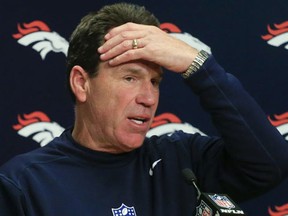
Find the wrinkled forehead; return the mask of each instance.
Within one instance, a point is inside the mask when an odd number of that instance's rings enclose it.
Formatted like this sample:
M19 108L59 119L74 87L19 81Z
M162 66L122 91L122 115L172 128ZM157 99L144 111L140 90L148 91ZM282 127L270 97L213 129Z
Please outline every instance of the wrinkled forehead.
M122 65L122 68L134 71L140 71L153 73L155 75L161 77L163 76L163 72L162 67L152 62L147 61L143 60L138 60L140 61L135 61L127 62L127 63Z
M99 69L105 71L105 69L108 70L112 70L120 72L126 72L142 74L148 74L153 77L156 77L162 79L163 75L163 71L162 67L155 63L143 60L134 60L136 61L131 61L115 66L110 66L108 62L101 62L100 65Z

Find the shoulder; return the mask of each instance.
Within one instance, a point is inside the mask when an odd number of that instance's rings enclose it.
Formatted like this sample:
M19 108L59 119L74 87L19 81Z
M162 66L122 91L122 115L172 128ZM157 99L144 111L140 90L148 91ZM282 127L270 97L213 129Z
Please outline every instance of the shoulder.
M151 136L150 138L146 138L145 142L146 150L159 154L171 152L168 154L175 154L176 150L179 153L186 153L190 152L190 156L191 155L198 157L209 152L219 151L218 150L223 147L223 141L218 137L212 137L204 135L197 133L192 134L190 133L186 133L182 131L176 131L171 134L167 134L159 136Z
M202 135L199 133L193 133L195 134L183 132L184 131L180 130L174 132L170 134L166 134L159 136L155 135L150 137L151 138L147 138L145 142L153 148L159 148L163 149L172 148L179 148L180 146L189 147L191 148L193 146L202 145L203 143L207 143L214 139L204 135Z
M0 175L5 176L10 179L16 180L31 168L37 166L41 166L41 164L45 164L53 162L53 161L62 159L66 155L62 155L58 150L57 146L58 142L58 138L55 139L55 140L43 147L40 147L32 151L26 153L20 154L11 159L5 163L0 167Z
M146 139L146 141L152 143L160 145L170 143L181 143L185 144L198 143L206 142L218 139L219 138L210 137L205 135L205 134L197 132L193 133L191 133L183 132L182 130L178 130L171 133L162 135L158 136L159 135L154 135Z

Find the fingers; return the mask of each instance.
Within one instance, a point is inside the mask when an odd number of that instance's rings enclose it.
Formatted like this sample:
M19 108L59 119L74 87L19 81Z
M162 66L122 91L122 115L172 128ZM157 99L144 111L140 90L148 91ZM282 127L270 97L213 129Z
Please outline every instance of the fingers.
M145 45L145 40L144 33L140 31L134 32L136 31L131 31L127 32L123 32L113 37L104 43L103 46L99 47L98 51L101 55L100 56L101 60L105 61L125 53L128 52L129 57L132 53L135 53L136 49L134 48L140 49L144 47Z
M132 44L131 40L145 37L146 31L143 30L143 25L136 24L132 23L126 23L126 24L116 27L111 30L103 38L107 41L102 45L104 46L99 47L98 52L103 53L107 52L112 48L119 45L125 48L131 48Z
M180 73L186 70L197 54L197 50L186 43L172 36L158 28L159 27L138 24L128 23L112 29L105 37L106 42L98 49L101 61L108 61L111 66L115 66L127 62L140 59L155 63L169 70ZM137 41L137 48L135 48L135 38ZM134 49L133 46L133 39L134 41Z
M145 37L147 33L146 32L142 30L135 31L129 30L131 31L124 31L112 37L111 35L107 36L110 39L106 39L106 42L97 50L101 53L103 53L108 51L112 48L119 45L131 48L133 39L138 39L143 38Z
M142 29L143 29L144 25L132 23L130 22L125 24L124 24L120 26L114 28L107 33L104 38L106 39L104 40L108 40L117 35L123 32L128 31L128 32L131 31L138 31Z
M100 59L104 61L113 60L108 63L113 63L117 62L122 63L121 59L128 61L130 60L134 60L140 57L139 53L139 49L144 48L149 40L149 34L151 33L151 29L155 28L159 29L157 27L153 27L145 25L130 23L125 24L114 28L108 33L104 37L106 41L98 50L100 54ZM137 50L135 44L135 38L137 43ZM133 44L134 41L134 46Z

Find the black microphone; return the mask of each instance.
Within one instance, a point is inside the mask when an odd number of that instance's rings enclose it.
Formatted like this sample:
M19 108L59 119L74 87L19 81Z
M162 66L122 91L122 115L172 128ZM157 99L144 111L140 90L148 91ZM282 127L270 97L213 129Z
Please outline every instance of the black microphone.
M197 201L196 214L195 216L228 216L245 216L245 214L238 205L234 202L232 200L229 196L225 194L205 193L201 192L198 186L197 185L197 179L194 173L191 169L187 168L186 168L182 170L182 173L187 184L192 185L194 186L197 192Z

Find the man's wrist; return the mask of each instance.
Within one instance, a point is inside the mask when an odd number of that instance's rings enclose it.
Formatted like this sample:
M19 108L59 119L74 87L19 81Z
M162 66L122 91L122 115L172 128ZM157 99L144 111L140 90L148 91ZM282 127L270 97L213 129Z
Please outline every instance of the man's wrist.
M181 74L182 77L186 79L199 70L207 59L208 59L209 55L206 51L202 50L200 51L199 51L197 55L186 71Z

